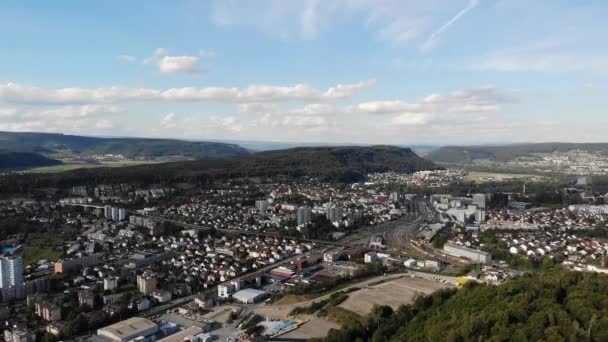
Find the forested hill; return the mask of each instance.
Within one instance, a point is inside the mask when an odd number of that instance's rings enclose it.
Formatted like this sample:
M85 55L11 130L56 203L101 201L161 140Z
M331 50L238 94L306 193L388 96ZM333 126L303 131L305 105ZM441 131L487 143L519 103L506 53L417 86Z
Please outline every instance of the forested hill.
M55 187L63 188L78 185L129 182L136 184L167 184L175 182L197 184L202 184L218 179L249 177L312 177L335 182L350 182L362 180L367 173L385 171L412 172L439 168L433 163L418 156L409 149L391 146L372 146L370 147L321 147L299 148L257 153L249 156L231 158L168 163L117 168L105 168L83 169L53 174L10 175L0 178L0 190L10 193L30 191L34 187L38 188Z
M430 170L438 168L435 164L415 154L411 149L392 146L380 145L365 147L350 146L342 147L305 147L263 152L257 153L243 163L243 167L251 173L258 174L271 174L277 171L296 176L308 176L322 178L334 178L346 180L359 180L369 173L390 171L410 173L422 170Z
M0 132L0 146L3 151L38 153L46 156L56 153L73 155L83 157L101 154L120 154L128 158L146 158L150 159L176 156L193 159L199 159L222 158L249 155L248 151L238 145L214 142L198 142L167 139L127 138L110 138L90 137L49 133L34 133Z
M58 165L62 163L60 161L48 158L39 154L26 152L9 152L0 150L0 170L24 168L44 166L49 166Z
M470 163L477 159L488 159L500 162L508 161L520 157L531 157L539 153L567 152L573 150L580 150L601 153L608 156L608 143L536 143L532 144L518 144L498 146L448 146L442 147L428 154L426 157L437 163L452 163L465 164Z
M608 276L591 273L553 271L537 275L526 275L499 286L485 285L471 285L459 290L442 290L431 295L418 298L413 305L403 306L394 312L388 307L376 307L368 318L362 322L351 320L346 322L341 330L332 330L327 338L320 340L325 342L440 341L608 341Z

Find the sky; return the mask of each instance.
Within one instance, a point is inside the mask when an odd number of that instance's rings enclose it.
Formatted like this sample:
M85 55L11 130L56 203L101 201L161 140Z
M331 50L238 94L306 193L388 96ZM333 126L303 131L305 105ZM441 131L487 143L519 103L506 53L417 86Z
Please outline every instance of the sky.
M226 0L66 1L7 0L0 2L0 131L56 132L100 136L162 137L196 140L249 140L291 142L384 144L470 144L553 141L608 142L608 20L608 2L604 0L573 1L565 0Z

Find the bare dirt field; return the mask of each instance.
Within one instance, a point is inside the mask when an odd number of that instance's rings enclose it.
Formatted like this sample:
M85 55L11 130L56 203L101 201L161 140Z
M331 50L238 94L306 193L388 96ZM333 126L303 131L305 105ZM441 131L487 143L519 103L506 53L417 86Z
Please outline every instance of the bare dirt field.
M330 329L339 329L340 325L330 321L320 318L312 318L311 320L305 323L297 329L290 332L286 334L281 336L281 338L302 339L316 338L328 336L327 335Z
M255 313L256 313L265 317L273 317L283 319L293 319L293 317L290 317L289 314L293 309L295 307L285 307L261 306L255 309Z
M397 309L400 305L411 303L418 294L429 294L437 290L448 287L448 285L430 280L419 278L406 277L382 283L375 286L370 286L349 294L349 298L338 306L363 316L370 312L374 304L391 306L393 309Z

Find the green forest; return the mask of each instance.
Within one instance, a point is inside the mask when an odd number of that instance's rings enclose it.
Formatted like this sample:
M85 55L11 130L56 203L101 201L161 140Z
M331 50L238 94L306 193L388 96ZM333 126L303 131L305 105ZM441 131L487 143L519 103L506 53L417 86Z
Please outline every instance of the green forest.
M608 144L604 143L535 143L533 144L517 144L498 146L445 146L431 152L427 156L430 160L440 163L448 163L467 164L472 162L476 159L488 159L500 162L509 161L518 157L530 157L538 153L567 152L573 150L583 150L591 152L598 152L604 155L608 155Z
M470 284L459 290L453 289L441 290L431 295L418 297L412 305L402 306L395 311L388 307L375 307L370 315L363 320L347 320L341 330L331 330L327 337L316 342L413 341L608 341L608 276L591 273L582 273L557 270L533 275L529 274L508 281L499 286L476 284Z
M75 185L88 185L108 183L156 184L189 183L200 185L220 179L232 179L242 177L286 177L290 178L313 177L329 181L345 183L362 180L367 173L388 171L405 172L412 172L439 168L433 163L418 156L410 149L391 146L371 146L369 147L322 147L300 148L256 153L248 156L229 158L167 163L116 168L108 168L82 169L52 174L32 174L22 175L12 174L0 179L0 193L26 193L45 188L69 188Z

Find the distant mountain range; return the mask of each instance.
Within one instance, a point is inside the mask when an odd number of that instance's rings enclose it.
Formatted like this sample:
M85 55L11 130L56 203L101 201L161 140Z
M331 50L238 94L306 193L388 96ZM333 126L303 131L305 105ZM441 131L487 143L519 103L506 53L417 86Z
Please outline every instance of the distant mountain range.
M126 138L106 138L44 133L28 133L0 132L0 153L12 153L0 167L4 169L16 169L61 164L64 158L89 158L95 155L105 155L109 154L120 155L130 159L163 160L174 157L193 160L223 158L250 155L249 151L244 148L234 144L211 142L196 142L168 139Z
M497 146L447 146L439 148L429 153L426 157L435 162L440 163L463 164L468 164L472 163L476 160L490 160L498 162L506 162L519 157L534 157L535 154L543 153L564 152L575 150L580 150L602 154L608 156L608 143L526 143Z
M0 151L0 170L5 169L22 169L35 167L48 166L60 165L62 162L54 159L48 158L40 154L27 152L16 152Z
M480 145L476 146L460 146L414 145L410 147L394 146L378 146L364 145L354 148L352 144L305 143L235 140L193 141L173 139L132 138L124 137L94 137L48 133L30 133L0 132L0 170L19 170L64 164L60 169L66 169L67 164L73 163L72 169L88 166L105 166L91 158L97 155L123 155L127 160L166 162L173 161L223 159L253 155L245 165L247 169L261 170L270 165L283 169L293 166L298 166L293 170L302 170L306 173L319 174L305 162L320 163L329 169L337 170L358 164L356 172L367 172L383 165L391 169L416 170L436 167L430 161L442 164L471 164L478 160L487 160L497 162L506 162L519 157L533 157L539 153L565 152L573 150L583 150L608 155L608 143L536 143ZM404 164L398 165L395 154L399 155ZM348 159L339 159L340 155Z
M351 147L307 147L273 151L259 152L254 154L221 159L212 159L131 166L118 168L101 167L95 168L84 168L60 173L13 175L0 178L0 193L24 193L42 188L68 188L75 185L87 185L128 182L141 185L152 184L165 184L184 183L202 185L218 180L250 178L282 177L287 178L314 177L322 180L336 182L350 182L362 180L367 173L384 171L413 172L423 170L440 169L437 165L415 154L411 149L392 146Z
M278 172L297 176L308 176L320 178L328 178L347 181L362 179L367 173L391 171L410 173L422 170L437 169L437 165L419 156L410 149L394 146L378 145L374 146L303 147L281 150L259 152L244 160L241 167L249 173L264 175L271 175Z
M314 142L283 142L263 141L241 140L211 140L213 141L239 145L253 152L280 150L301 147L331 147L364 146L373 146L373 144L366 144L343 142L328 143ZM441 147L438 145L408 145L398 144L393 146L410 148L412 150L417 154L423 156Z

